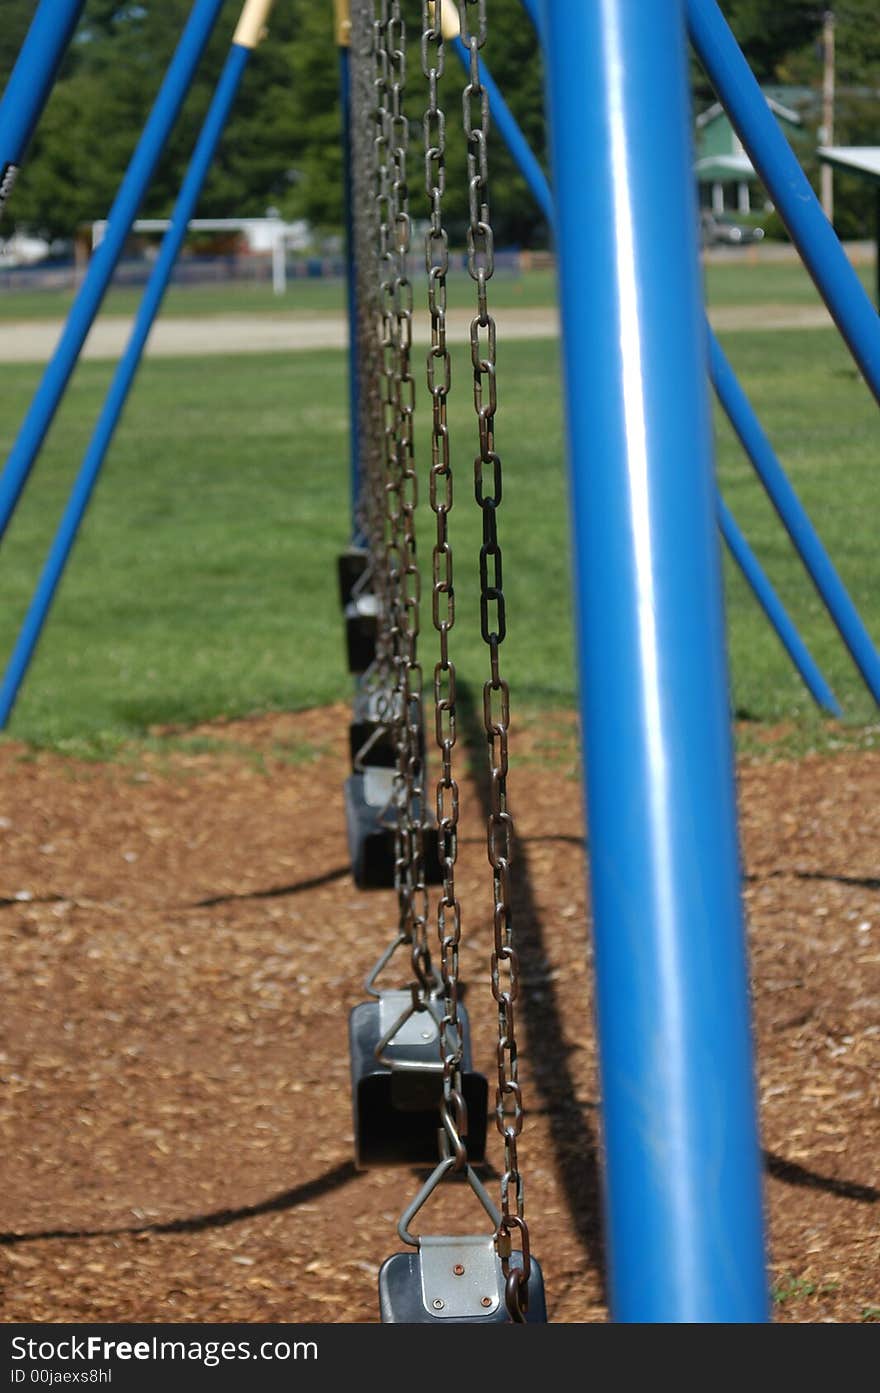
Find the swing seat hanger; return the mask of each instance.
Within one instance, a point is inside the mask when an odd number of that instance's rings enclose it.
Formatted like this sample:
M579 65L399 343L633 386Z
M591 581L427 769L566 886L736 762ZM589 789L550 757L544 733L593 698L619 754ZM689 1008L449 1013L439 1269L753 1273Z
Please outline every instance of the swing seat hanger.
M359 889L392 888L395 883L395 829L399 812L395 803L395 769L365 762L361 771L357 770L345 780L344 797L347 839L354 880ZM439 857L437 825L429 810L423 826L424 866L425 884L441 883L442 873Z
M380 1315L383 1323L430 1323L447 1320L463 1323L507 1323L509 1319L505 1296L507 1279L495 1238L502 1218L472 1167L466 1166L466 1180L494 1226L489 1234L427 1235L414 1236L409 1226L440 1183L456 1166L455 1156L445 1156L399 1220L398 1231L402 1240L417 1251L395 1254L384 1262L379 1274ZM529 1261L527 1323L546 1323L546 1307L541 1269L535 1259ZM513 1273L522 1269L523 1253L511 1253L508 1264Z
M395 769L398 760L395 732L401 708L401 697L377 671L379 665L378 660L358 679L349 727L349 747L353 773L362 773L371 766ZM418 730L414 737L418 758L425 759L425 738L423 712L419 702L412 725Z
M379 1302L381 1323L432 1323L445 1320L460 1323L512 1323L505 1302L505 1278L492 1235L430 1236L421 1238L418 1252L400 1252L386 1259L379 1272ZM546 1302L542 1272L536 1259L532 1256L528 1284L528 1304L524 1323L541 1324L547 1323ZM512 1268L521 1268L521 1253L515 1252L509 1261Z
M439 1110L443 1095L443 1072L439 1054L439 1024L435 1007L409 1014L410 992L391 991L353 1007L349 1020L351 1079L356 1167L361 1170L380 1165L431 1166L436 1160ZM478 1162L484 1158L488 1113L488 1084L486 1078L473 1070L468 1022L462 1007L459 1014L462 1037L462 1094L467 1120L467 1146L472 1159ZM402 1013L407 1012L406 1022L399 1026ZM376 1057L381 1046L382 1060Z
M399 934L382 954L364 984L372 999L355 1006L349 1020L351 1077L356 1166L361 1170L376 1165L433 1165L436 1160L439 1110L443 1099L443 1066L440 1051L440 1026L443 1009L437 980L432 978L424 984L423 995L417 1000L412 988L379 990L375 984L397 949L408 940ZM467 1015L462 1006L457 1013L460 1035L452 1037L448 1045L457 1052L460 1045L463 1115L467 1120L468 1151L475 1161L484 1158L488 1111L488 1082L473 1070Z

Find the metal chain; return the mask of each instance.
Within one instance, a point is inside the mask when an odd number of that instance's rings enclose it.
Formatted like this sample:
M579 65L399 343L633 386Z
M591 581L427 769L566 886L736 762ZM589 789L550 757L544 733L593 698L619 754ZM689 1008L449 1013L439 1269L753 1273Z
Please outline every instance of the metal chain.
M406 83L406 36L400 0L361 0L352 8L353 38L360 56L367 47L370 90L356 124L366 123L373 136L370 162L373 242L363 259L372 269L374 288L366 297L372 308L373 345L367 352L373 371L368 396L378 434L376 457L369 462L370 479L365 496L373 568L378 576L381 599L377 661L367 681L380 682L389 677L394 692L383 716L392 729L397 758L393 791L396 889L398 904L398 943L410 945L413 1005L422 1010L434 984L427 938L428 906L424 854L424 799L421 718L422 672L418 658L420 584L415 527L417 492L413 437L415 386L410 363L412 339L412 287L408 273L410 238L407 174L408 125L403 105Z
M446 401L451 387L451 362L446 336L447 275L449 263L448 236L443 221L443 201L446 185L446 120L439 102L439 82L444 70L445 51L441 25L441 1L422 0L422 68L428 84L428 103L423 116L425 184L430 210L430 225L424 241L432 344L427 355L427 382L432 401L430 502L436 518L436 536L432 556L432 618L439 637L440 656L434 667L433 681L436 741L441 755L441 771L435 788L439 855L444 879L438 906L438 931L444 1007L440 1028L440 1050L443 1063L443 1092L441 1119L455 1158L455 1172L467 1166L467 1117L461 1082L463 1039L459 1011L459 961L461 934L461 908L456 895L455 872L458 850L459 788L453 770L453 753L456 742L456 669L449 652L449 638L455 619L452 550L447 520L454 500Z
M398 764L395 785L395 880L399 910L399 932L410 945L414 1002L426 999L433 985L427 935L428 913L424 849L424 801L421 714L423 672L418 659L421 581L417 556L415 522L418 494L414 455L413 420L415 405L415 384L411 369L413 293L408 274L410 227L407 175L408 122L403 107L406 79L406 33L399 0L391 0L385 32L389 102L390 204L391 239L389 265L391 280L382 284L392 343L391 399L395 428L386 457L386 495L396 569L392 597L391 627L397 673L395 718Z
M364 200L372 212L360 218L371 248L359 245L359 262L372 268L373 283L365 287L363 359L371 380L366 397L368 461L364 514L385 607L387 656L395 675L394 719L398 758L395 785L397 816L395 881L398 895L399 940L411 945L414 997L424 1003L432 985L427 936L428 903L424 877L423 778L419 722L422 674L417 651L420 594L414 523L417 489L413 450L412 289L407 270L410 228L406 175L407 125L402 105L406 79L405 35L399 0L357 0L353 8L353 41L369 54L368 79L357 86L356 144L370 131L367 180L372 186ZM469 76L463 92L463 122L467 145L469 208L466 261L477 291L477 312L470 324L470 345L480 451L475 460L475 493L484 524L479 566L481 633L490 653L490 675L482 690L491 783L487 844L493 879L492 991L498 1007L496 1124L504 1142L501 1213L496 1239L505 1277L505 1300L512 1320L525 1320L531 1254L517 1150L524 1114L518 1072L515 1008L519 990L519 965L513 938L510 873L514 830L507 799L509 692L498 654L507 630L497 515L502 495L502 463L495 447L496 331L486 288L494 270L494 246L489 207L489 96L480 79L479 56L487 37L486 0L458 0L462 39L470 55ZM444 1068L442 1118L457 1170L466 1165L466 1117L461 1088L462 1043L459 1010L460 905L456 897L459 801L453 754L456 741L456 673L448 645L455 618L452 555L448 526L453 490L447 411L452 372L446 338L447 234L442 217L445 186L445 122L438 91L444 60L439 8L422 2L422 68L428 83L428 102L423 116L425 181L431 215L425 250L431 330L427 375L432 407L430 498L437 525L432 558L432 617L440 639L440 657L434 668L435 730L442 765L435 795L444 886L437 911L444 1007L440 1045ZM521 1268L510 1263L515 1240L521 1253Z
M426 993L430 990L431 965L427 933L429 907L425 871L424 830L425 805L423 779L421 712L423 673L418 658L421 582L417 556L415 525L418 489L414 457L413 420L415 405L415 384L411 369L413 293L408 274L410 227L407 175L408 122L403 106L406 77L406 33L399 0L391 0L391 14L386 34L390 78L392 170L391 200L395 237L395 275L393 285L394 326L396 347L395 398L398 425L395 488L401 517L400 569L395 626L399 634L397 695L401 706L398 733L398 798L396 880L400 905L400 927L411 939L411 954L414 977Z
M492 992L498 1007L496 1125L504 1140L504 1171L501 1181L501 1217L496 1240L506 1279L506 1303L513 1321L525 1321L530 1263L529 1230L525 1219L523 1180L518 1161L518 1139L522 1131L524 1113L518 1073L518 1051L515 1027L515 1005L519 991L519 962L514 944L510 869L513 852L513 821L508 807L507 780L508 768L509 688L500 671L500 647L506 635L505 600L502 585L502 552L498 534L498 511L502 497L502 461L495 448L496 380L496 326L488 305L487 285L494 272L494 243L489 204L488 143L490 122L488 92L481 82L479 56L487 37L486 0L458 0L462 40L469 52L469 78L463 90L463 122L466 139L469 200L466 264L477 289L477 313L469 325L474 401L478 424L479 452L474 462L476 500L482 511L482 545L479 553L481 634L490 651L490 676L483 686L483 712L489 759L491 804L487 827L488 858L492 868L494 949L491 961ZM522 1267L517 1270L509 1261L518 1232Z
M384 128L376 107L372 15L367 0L358 0L351 10L352 150L352 216L354 228L356 280L356 347L359 381L360 494L356 506L356 522L367 542L368 564L356 591L371 589L378 599L380 615L386 615L390 608L387 557L385 552L384 437L383 401L380 389L382 378L382 350L376 326L380 323L379 282L376 270L382 171L387 165ZM390 696L394 683L390 638L387 623L378 624L376 659L362 679L365 686L380 693L380 718L390 719Z
M0 216L3 212L4 205L10 196L20 168L12 163L7 163L0 168Z

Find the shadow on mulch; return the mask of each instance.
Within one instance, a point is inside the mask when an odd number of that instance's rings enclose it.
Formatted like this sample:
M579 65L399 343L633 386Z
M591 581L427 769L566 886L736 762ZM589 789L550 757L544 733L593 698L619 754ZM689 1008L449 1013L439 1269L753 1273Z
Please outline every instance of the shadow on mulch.
M520 841L511 868L514 918L521 973L520 995L530 1066L548 1123L563 1186L576 1235L600 1281L603 1299L607 1299L604 1247L601 1225L600 1179L597 1136L581 1105L575 1101L576 1086L569 1064L570 1047L566 1041L558 997L545 972L548 955L530 873L527 841ZM490 776L485 755L485 735L482 723L482 697L477 704L470 685L460 680L457 685L457 707L465 743L471 758L471 771L486 817L490 807ZM541 982L540 995L529 985L533 980Z
M252 1205L232 1209L228 1208L204 1214L157 1223L90 1229L57 1229L26 1233L0 1233L0 1246L11 1246L40 1240L59 1239L84 1239L117 1236L127 1234L162 1234L196 1233L211 1229L226 1227L237 1222L267 1214L287 1211L309 1202L345 1185L359 1175L353 1161L349 1160L331 1169L321 1176Z

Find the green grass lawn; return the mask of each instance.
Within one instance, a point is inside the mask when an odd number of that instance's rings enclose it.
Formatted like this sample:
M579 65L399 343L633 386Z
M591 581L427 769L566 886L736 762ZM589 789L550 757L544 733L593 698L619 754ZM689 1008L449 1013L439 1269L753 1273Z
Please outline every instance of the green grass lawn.
M274 296L268 283L235 282L171 287L163 306L164 315L179 316L248 313L317 315L344 312L344 288L340 279L291 279L284 297ZM806 271L797 263L752 262L747 251L736 261L706 265L704 272L707 300L710 305L763 304L816 304L819 297ZM521 274L499 269L493 284L494 303L499 306L540 307L556 303L555 273L551 270L540 269ZM71 291L0 290L0 322L33 319L59 319L65 317L74 298ZM102 312L112 315L129 315L135 312L142 292L140 288L124 287L110 289ZM469 306L474 302L473 286L465 272L457 272L449 276L449 306ZM862 264L856 270L865 288L873 295L875 283L874 267Z
M276 296L268 283L231 282L170 287L163 305L163 314L178 317L236 314L303 315L339 314L345 312L345 289L342 280L335 278L291 278L284 296ZM4 290L0 287L0 322L36 319L61 319L67 315L74 297L70 290ZM555 304L555 276L551 270L538 270L523 274L500 268L493 281L496 305L545 306ZM108 293L101 312L110 315L131 315L137 310L143 287L113 287ZM448 299L450 306L470 307L474 302L474 286L466 272L460 271L449 276ZM416 266L413 272L415 281L425 286Z
M313 314L344 312L345 290L341 279L316 279L290 280L287 292L283 297L274 295L269 283L231 282L170 287L163 305L163 314L178 317L243 313L287 314L293 312ZM56 320L66 317L74 298L71 290L0 289L0 322L36 319ZM102 313L110 315L131 315L137 310L144 287L111 287L104 302Z
M704 266L704 284L708 306L765 304L782 305L803 305L820 303L820 297L808 273L799 262L774 263L751 260L747 248L736 261L716 262ZM854 268L861 283L872 299L875 293L876 279L873 265L861 263Z
M149 361L144 367L10 729L12 736L42 744L138 735L153 726L326 702L349 695L334 564L347 532L347 458L344 355L325 353ZM873 633L880 638L880 564L876 540L880 501L876 410L833 332L731 334L726 347ZM531 709L574 702L566 509L556 345L535 342L500 345L498 440L509 473L501 522L510 631L504 660L517 703ZM0 560L0 653L8 653L112 368L87 362L79 370L5 542ZM852 727L867 726L877 714L729 430L719 424L719 468L725 496L843 702ZM727 568L734 708L758 722L790 721L800 746L822 738L808 698L743 582ZM455 640L461 675L474 684L482 679L486 659L479 639L475 578L480 521L469 483L475 428L464 353L459 355L450 418L461 478L453 516L458 598ZM0 451L7 451L39 370L23 366L0 370ZM416 437L424 470L428 425L424 391ZM433 662L433 633L426 613L424 667ZM429 531L423 530L422 555L428 556Z

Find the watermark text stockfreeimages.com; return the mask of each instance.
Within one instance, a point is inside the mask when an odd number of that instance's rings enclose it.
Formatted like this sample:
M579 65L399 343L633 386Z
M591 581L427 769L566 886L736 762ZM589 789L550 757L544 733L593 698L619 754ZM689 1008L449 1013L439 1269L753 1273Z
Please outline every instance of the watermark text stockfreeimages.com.
M48 1339L14 1336L11 1341L12 1382L99 1382L98 1374L109 1374L109 1369L64 1370L71 1377L53 1378L53 1371L39 1366L66 1362L113 1363L119 1361L199 1363L206 1367L215 1367L224 1362L314 1360L318 1359L318 1346L316 1341L252 1340L165 1339L155 1335L137 1340L111 1339L96 1334ZM32 1368L18 1367L20 1361L30 1361Z

